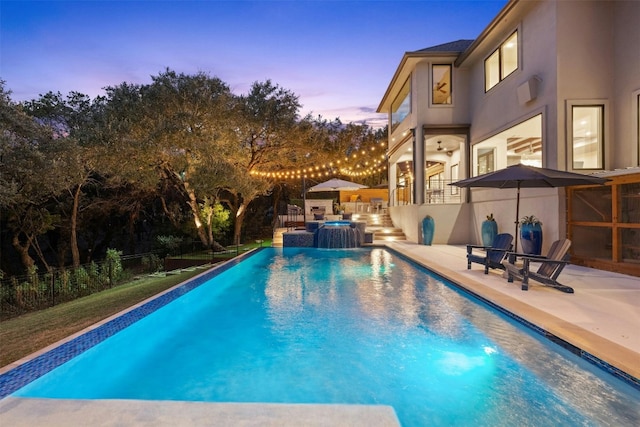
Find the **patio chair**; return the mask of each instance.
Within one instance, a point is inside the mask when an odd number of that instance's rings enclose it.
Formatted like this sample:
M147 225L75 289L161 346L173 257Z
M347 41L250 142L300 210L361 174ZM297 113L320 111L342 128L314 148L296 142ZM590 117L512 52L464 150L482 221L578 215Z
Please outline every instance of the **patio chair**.
M484 273L488 274L490 268L496 268L504 270L505 268L502 263L506 253L512 249L513 236L508 233L502 233L495 236L492 242L491 246L473 245L467 245L467 268L471 270L471 263L474 262L484 265L485 269ZM481 250L484 252L480 253L474 252L474 250Z
M508 281L512 283L515 277L522 280L522 290L528 290L528 282L530 278L535 280L546 286L551 287L566 293L574 293L574 288L560 284L557 279L565 265L569 263L568 258L568 251L572 242L568 239L561 239L552 243L547 256L540 256L527 254L509 253L507 256L508 260L502 262L508 274ZM531 263L541 263L536 272L531 271ZM517 259L522 259L522 267L515 264Z
M312 206L311 209L311 214L313 215L313 219L316 220L324 220L325 218L325 207L323 206Z
M376 213L379 213L383 208L384 203L384 199L380 198L371 198L370 200L371 210L375 209Z

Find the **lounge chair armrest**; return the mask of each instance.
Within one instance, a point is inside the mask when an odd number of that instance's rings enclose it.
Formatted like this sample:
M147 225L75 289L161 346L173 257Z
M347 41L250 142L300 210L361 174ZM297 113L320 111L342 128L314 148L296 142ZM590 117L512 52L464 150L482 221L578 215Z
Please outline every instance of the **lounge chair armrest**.
M529 254L519 253L508 251L506 252L508 252L506 257L512 265L513 264L515 263L516 259L522 259L527 258L531 260L543 261L548 259L546 256L540 255Z
M469 244L468 243L467 248L480 249L488 249L492 248L491 246L477 245L473 245Z
M467 252L470 253L472 249L477 249L486 250L491 248L490 246L476 245L467 244Z
M530 262L539 262L549 264L558 264L558 265L562 264L567 265L565 264L570 264L570 261L566 260L558 260L542 259L530 257L524 257L521 259L526 259Z
M510 249L501 248L487 247L486 251L497 252L508 253L512 253Z

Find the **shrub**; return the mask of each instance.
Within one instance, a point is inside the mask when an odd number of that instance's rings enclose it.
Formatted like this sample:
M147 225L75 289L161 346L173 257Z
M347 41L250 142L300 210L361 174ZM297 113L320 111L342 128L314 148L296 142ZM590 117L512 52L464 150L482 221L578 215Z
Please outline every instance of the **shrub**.
M159 271L163 269L163 263L161 259L155 254L150 254L147 256L143 256L141 261L144 268L146 272L155 272Z
M123 271L121 259L122 252L115 249L107 249L105 261L103 265L102 272L102 276L107 279L107 283L112 286L121 278Z

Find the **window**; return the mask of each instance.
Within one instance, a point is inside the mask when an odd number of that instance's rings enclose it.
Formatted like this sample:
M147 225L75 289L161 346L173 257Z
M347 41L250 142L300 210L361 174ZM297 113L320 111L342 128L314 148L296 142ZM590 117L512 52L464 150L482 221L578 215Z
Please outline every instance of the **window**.
M636 129L636 139L637 145L636 149L637 157L637 165L639 165L640 167L640 93L639 91L636 97L635 113Z
M495 50L485 61L485 91L488 91L509 75L518 69L518 33L516 31Z
M542 115L538 114L473 145L472 149L473 171L474 176L502 169L512 165L520 163L533 166L541 167L543 146L542 133Z
M410 82L410 78L408 78L402 87L400 91L395 99L392 104L391 125L392 130L405 119L409 114L411 110Z
M494 148L482 148L478 150L477 159L477 175L480 175L494 171L495 152Z
M452 65L433 65L432 70L432 82L433 86L432 95L432 104L451 104L452 100L451 96L452 92L451 84L452 78Z
M604 147L604 131L603 127L604 115L604 105L572 105L572 135L571 140L572 148L573 169L603 169L604 163L603 157Z
M494 86L500 81L500 75L499 71L500 67L499 54L499 50L496 50L490 57L485 60L485 90L487 91Z

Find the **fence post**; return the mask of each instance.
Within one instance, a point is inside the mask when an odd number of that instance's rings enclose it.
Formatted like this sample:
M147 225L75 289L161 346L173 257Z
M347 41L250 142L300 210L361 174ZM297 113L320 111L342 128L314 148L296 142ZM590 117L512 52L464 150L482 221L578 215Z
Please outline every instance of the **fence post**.
M51 306L54 306L55 304L55 276L56 272L55 269L54 269L51 275L51 280L50 284L51 288Z

